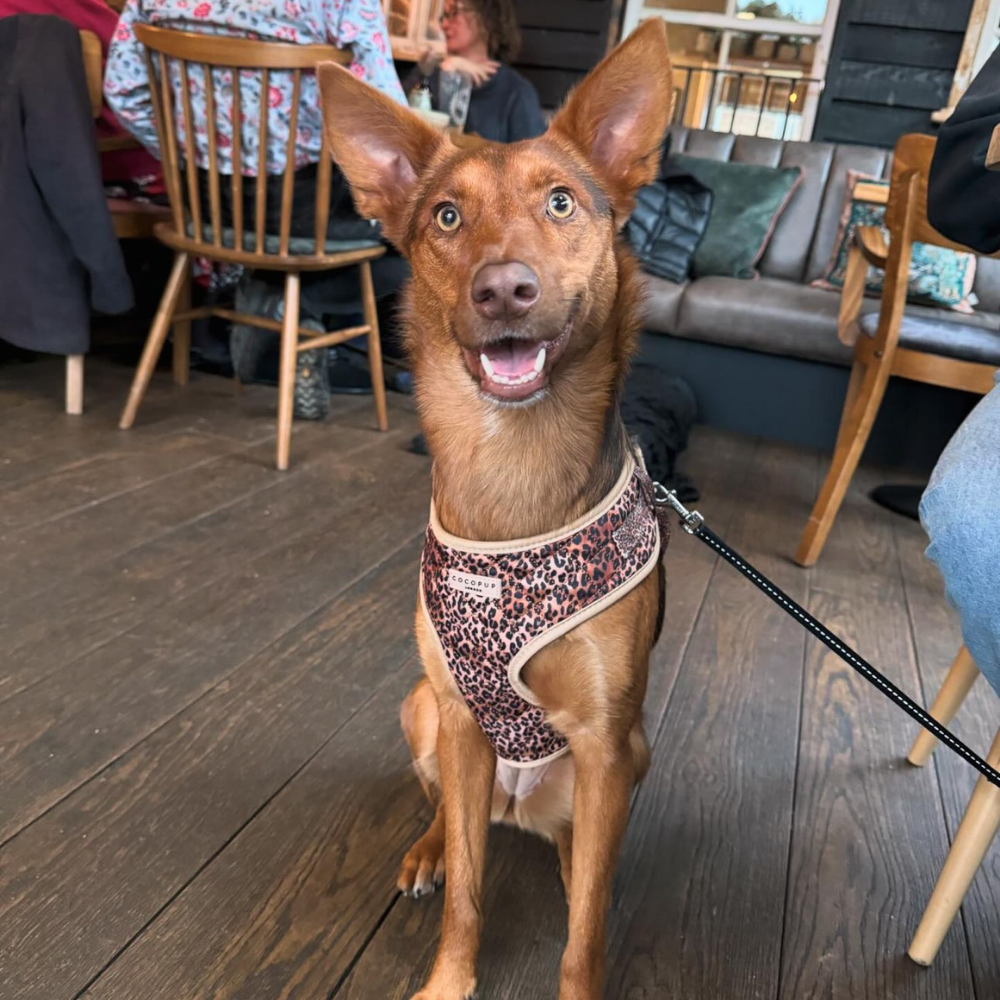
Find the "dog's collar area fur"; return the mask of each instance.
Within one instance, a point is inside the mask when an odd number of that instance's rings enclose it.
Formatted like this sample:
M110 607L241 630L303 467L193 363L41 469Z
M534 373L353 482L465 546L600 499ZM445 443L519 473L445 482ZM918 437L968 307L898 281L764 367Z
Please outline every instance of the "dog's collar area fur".
M520 677L525 663L539 650L615 602L640 583L657 564L664 539L654 507L652 485L641 464L630 454L614 487L600 503L568 526L544 535L499 542L483 542L455 537L441 526L432 502L421 567L420 604L455 682L501 761L513 767L531 767L549 762L569 749L566 739L548 724L544 711Z

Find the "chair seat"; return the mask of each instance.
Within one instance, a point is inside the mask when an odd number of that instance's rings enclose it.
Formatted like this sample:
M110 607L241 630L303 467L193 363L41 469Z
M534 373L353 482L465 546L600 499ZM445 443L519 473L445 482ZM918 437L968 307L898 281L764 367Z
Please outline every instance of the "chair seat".
M329 254L379 248L383 245L377 240L356 239L358 240L327 240L324 244L321 252ZM289 240L288 254L306 256L315 254L315 242L313 237L291 236ZM276 255L280 253L280 235L268 233L264 237L264 249L266 253ZM256 234L252 231L243 230L242 249L247 252L256 252L257 248ZM235 249L235 230L225 226L220 233L223 247L230 250ZM211 225L202 224L202 239L211 245L214 241L214 233ZM192 237L194 233L193 225L189 222L186 227L187 236Z
M939 356L1000 367L1000 333L971 323L904 314L900 327L899 346L911 350ZM860 317L858 321L860 332L874 338L877 329L879 314L875 312Z

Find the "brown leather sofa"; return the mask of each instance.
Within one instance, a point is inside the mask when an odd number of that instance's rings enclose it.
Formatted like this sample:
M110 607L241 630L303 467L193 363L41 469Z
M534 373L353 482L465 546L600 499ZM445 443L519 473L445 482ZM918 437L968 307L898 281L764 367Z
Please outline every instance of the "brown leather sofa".
M853 352L836 337L839 292L809 286L827 267L839 229L848 170L887 179L892 151L862 146L777 140L697 130L671 126L672 150L708 158L803 169L803 178L778 224L758 267L760 278L752 281L716 276L676 284L648 274L642 354L693 383L704 422L820 447L832 447ZM889 449L875 447L880 456L922 466L936 453L968 409L970 401L945 389L914 395L915 386L906 384L895 392L897 409L934 408L938 417L927 433L930 447L906 456L892 440L894 398L887 399L888 417L879 419L888 432ZM1000 260L979 259L974 288L978 301L974 315L916 305L907 306L908 315L1000 331ZM878 312L878 298L866 298L861 315Z

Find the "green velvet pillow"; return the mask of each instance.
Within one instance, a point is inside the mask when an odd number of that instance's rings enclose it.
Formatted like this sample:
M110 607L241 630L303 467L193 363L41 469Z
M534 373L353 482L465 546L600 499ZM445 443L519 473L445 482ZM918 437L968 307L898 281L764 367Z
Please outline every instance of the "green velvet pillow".
M694 255L692 273L695 278L713 275L750 279L757 278L756 265L764 251L780 215L801 179L800 167L776 168L752 164L721 161L677 153L670 156L671 162L713 191L713 205L707 229Z

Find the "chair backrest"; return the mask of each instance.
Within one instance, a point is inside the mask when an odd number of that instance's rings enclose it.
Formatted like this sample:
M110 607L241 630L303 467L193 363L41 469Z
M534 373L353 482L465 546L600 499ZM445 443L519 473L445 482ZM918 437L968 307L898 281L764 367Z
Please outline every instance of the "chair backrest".
M223 248L220 175L217 154L217 127L222 108L217 108L212 73L215 68L232 70L231 120L232 124L232 250L224 258L254 266L269 257L288 258L295 176L295 153L303 72L314 72L319 62L331 61L348 64L350 54L333 46L277 43L184 32L136 24L136 36L144 46L167 190L177 233L183 237L189 221L196 246L191 249L209 256ZM293 88L281 197L278 254L266 253L265 234L267 198L268 96L270 71L292 72ZM254 210L254 238L251 250L244 250L241 71L249 70L260 72L260 100ZM205 234L194 137L190 82L194 73L202 74L206 104L210 239ZM324 131L317 175L314 240L314 255L323 256L329 215L331 162ZM171 74L175 66L180 80L180 117L190 145L182 159ZM187 206L183 197L186 182Z
M93 116L95 120L101 113L103 101L102 86L102 49L100 40L97 35L88 30L80 30L81 47L89 97Z
M912 241L927 243L967 253L976 253L968 247L950 240L932 226L927 216L927 193L930 168L937 140L933 136L922 134L905 134L897 141L894 152L889 196L885 216L885 223L892 234L902 230L904 213L909 212L910 237Z

